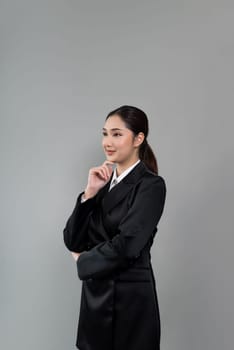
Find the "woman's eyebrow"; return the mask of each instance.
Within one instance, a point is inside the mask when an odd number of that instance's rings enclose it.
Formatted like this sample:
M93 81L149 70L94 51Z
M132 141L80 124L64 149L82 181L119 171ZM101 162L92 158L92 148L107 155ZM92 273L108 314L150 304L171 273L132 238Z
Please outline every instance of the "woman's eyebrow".
M125 130L123 129L117 128L113 128L109 130L112 130L110 131L119 130ZM105 128L101 129L104 130L108 130Z

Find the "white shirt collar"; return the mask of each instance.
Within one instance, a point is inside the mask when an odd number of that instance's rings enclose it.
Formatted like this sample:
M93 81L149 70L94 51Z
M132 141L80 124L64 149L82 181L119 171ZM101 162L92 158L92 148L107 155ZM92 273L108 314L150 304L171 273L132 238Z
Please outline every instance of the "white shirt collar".
M110 189L112 186L114 181L116 180L118 184L134 167L142 160L138 159L134 164L129 167L122 173L117 177L116 168L114 170L112 180L110 185Z

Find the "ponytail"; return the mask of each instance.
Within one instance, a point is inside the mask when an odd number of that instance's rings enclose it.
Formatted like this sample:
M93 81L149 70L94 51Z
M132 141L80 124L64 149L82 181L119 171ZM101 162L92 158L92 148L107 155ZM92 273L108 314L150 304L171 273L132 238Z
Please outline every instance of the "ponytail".
M158 175L158 167L156 158L153 151L151 147L146 139L144 139L144 140L140 147L139 152L139 157L151 171Z

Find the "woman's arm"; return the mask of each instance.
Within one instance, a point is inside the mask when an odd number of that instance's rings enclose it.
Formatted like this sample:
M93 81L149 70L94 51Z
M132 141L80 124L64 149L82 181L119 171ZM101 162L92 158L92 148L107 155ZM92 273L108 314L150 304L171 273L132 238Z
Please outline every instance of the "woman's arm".
M105 160L101 166L96 167L92 167L89 171L88 180L86 188L83 192L79 194L74 210L69 218L63 231L64 242L66 246L70 251L79 252L86 248L87 236L89 221L92 211L97 203L96 199L99 192L104 186L108 183L113 171L112 166L114 163L110 161ZM83 202L82 197L84 200Z
M113 271L122 266L128 266L129 261L138 257L140 253L150 238L161 217L165 203L166 191L166 187L164 179L159 175L154 177L150 177L142 181L139 187L133 204L121 221L118 227L118 233L110 240L102 242L91 249L82 253L77 260L77 265L78 275L81 280L85 280L91 278L101 278L110 276Z
M82 203L81 198L84 193L84 191L79 194L79 195L72 213L67 221L64 229L63 230L63 236L64 242L67 248L71 251L76 251L74 252L82 251L86 249L87 235L90 216L95 206L96 202L96 195L92 197L87 199Z

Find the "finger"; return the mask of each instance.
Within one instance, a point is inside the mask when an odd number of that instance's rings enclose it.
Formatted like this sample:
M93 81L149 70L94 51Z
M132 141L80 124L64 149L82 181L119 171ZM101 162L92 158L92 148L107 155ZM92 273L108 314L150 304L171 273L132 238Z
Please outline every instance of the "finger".
M103 164L105 164L111 167L116 164L115 163L115 162L109 160L105 160Z
M112 162L106 161L102 164L102 168L105 169L106 174L108 179L109 179L113 171L113 165L116 163Z
M104 169L100 168L97 170L97 175L102 179L106 180L106 174Z
M113 171L112 167L107 165L108 164L104 164L103 166L105 169L108 180L109 179Z
M105 180L108 180L113 170L111 165L110 163L108 167L105 163L105 162L99 167L95 167L90 169L90 175L94 175L97 176L97 175L101 178Z
M110 163L112 164L105 162L103 164L104 169L105 168L107 175L107 176L109 180L113 172L113 165L115 165L115 164L114 162Z
M107 167L109 175L111 175L113 171L113 166L117 163L107 160L102 164L105 165Z
M73 258L76 259L76 254L74 253L72 253Z
M107 172L107 171L103 166L101 169L100 167L100 171L105 181L108 177Z
M104 170L100 167L94 167L96 168L92 168L90 174L96 176L97 176L103 179L106 176Z

